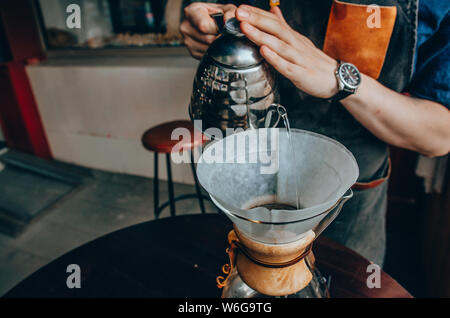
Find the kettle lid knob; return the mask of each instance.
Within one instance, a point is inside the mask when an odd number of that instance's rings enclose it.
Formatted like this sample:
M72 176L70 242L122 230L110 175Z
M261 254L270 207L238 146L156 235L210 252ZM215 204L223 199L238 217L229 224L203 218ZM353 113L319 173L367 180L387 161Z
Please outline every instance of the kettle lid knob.
M224 28L227 33L240 37L244 36L244 35L241 31L240 27L240 23L235 17L228 19L225 23L225 24Z
M224 66L242 69L254 67L263 61L263 57L260 55L258 46L247 38L241 31L240 26L240 22L235 18L231 18L226 21L223 28L223 33L211 44L206 53L206 55L216 62Z

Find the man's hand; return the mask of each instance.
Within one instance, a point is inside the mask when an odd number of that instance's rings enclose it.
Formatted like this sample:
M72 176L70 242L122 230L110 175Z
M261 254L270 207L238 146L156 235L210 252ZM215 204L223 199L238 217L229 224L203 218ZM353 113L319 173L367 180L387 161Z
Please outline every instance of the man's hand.
M218 34L217 26L214 20L210 16L210 14L217 13L224 13L224 21L235 16L236 6L230 4L224 5L208 3L195 2L188 6L184 10L185 18L180 27L180 32L183 36L185 45L193 57L199 59L204 55L209 46L216 38Z
M246 5L242 5L237 9L236 14L237 19L241 22L241 30L248 38L259 46L261 54L275 69L291 81L296 87L310 95L321 98L329 98L335 95L338 91L337 79L334 75L338 65L337 61L327 55L322 51L315 47L313 43L306 37L293 30L285 21L279 8L275 6L268 11Z

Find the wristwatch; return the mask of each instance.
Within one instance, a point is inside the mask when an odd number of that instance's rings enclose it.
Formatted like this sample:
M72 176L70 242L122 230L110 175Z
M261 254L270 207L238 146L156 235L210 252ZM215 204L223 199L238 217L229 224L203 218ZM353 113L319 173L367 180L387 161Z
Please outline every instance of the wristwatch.
M356 92L359 87L361 83L361 74L355 65L346 62L338 61L339 65L335 73L338 83L339 92L330 99L333 101L339 101L347 97L352 94L356 93Z

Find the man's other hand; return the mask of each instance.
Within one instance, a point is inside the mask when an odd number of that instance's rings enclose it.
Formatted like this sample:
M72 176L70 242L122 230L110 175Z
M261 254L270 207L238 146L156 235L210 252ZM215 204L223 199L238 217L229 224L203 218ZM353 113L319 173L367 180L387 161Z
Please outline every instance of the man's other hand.
M209 3L196 2L191 4L184 9L185 18L180 25L180 32L183 36L185 45L192 56L197 59L201 59L210 45L218 36L218 29L214 19L210 17L211 14L218 13L224 13L224 21L235 16L236 6L230 4L224 5Z

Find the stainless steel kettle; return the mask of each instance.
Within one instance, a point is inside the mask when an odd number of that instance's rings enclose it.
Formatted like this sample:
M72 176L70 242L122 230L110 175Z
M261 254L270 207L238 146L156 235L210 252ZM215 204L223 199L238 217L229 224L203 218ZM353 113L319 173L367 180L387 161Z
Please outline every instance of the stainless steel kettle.
M196 126L209 136L208 128L219 128L224 136L228 128L254 129L275 127L281 118L278 110L279 105L275 104L275 71L262 57L257 46L241 33L239 21L234 18L230 19L223 23L223 14L215 16L221 34L210 46L200 63L194 81L192 94L189 109L189 113ZM218 137L214 135L212 137L217 139Z

